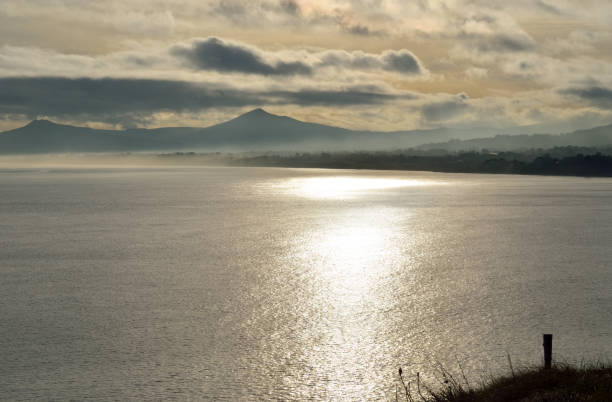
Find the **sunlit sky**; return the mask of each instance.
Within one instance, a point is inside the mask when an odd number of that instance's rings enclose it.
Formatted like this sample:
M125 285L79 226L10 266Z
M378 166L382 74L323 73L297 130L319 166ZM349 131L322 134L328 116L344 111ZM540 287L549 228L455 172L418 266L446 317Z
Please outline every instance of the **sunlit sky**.
M17 127L34 118L47 118L63 123L105 127L205 126L226 120L256 107L308 121L359 129L393 130L445 127L506 127L537 124L544 130L561 131L612 123L612 3L605 0L564 1L540 0L527 1L329 0L181 0L4 0L0 2L0 130Z

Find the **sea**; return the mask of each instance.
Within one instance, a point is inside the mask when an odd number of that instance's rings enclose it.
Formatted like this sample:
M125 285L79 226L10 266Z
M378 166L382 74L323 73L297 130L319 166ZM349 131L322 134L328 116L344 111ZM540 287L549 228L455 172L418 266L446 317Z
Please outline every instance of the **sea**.
M553 333L553 360L562 363L587 364L612 358L612 179L387 171L216 167L93 167L3 168L0 174L0 400L395 400L401 366L405 380L435 389L444 386L445 374L474 387L491 377L542 364L542 334Z

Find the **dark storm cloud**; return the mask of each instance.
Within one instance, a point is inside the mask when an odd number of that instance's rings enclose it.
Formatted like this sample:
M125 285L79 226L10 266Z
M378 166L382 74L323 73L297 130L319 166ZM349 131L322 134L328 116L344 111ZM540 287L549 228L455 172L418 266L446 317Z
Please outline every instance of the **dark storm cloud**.
M341 106L379 104L396 99L400 96L362 88L348 88L344 90L313 90L309 89L290 91L248 91L208 84L201 84L182 81L139 79L98 79L82 78L74 79L54 77L40 77L36 78L0 78L0 115L24 115L31 118L41 115L60 117L82 115L109 117L115 115L138 114L142 116L159 111L180 112L199 111L217 107L236 107L271 104L320 105Z
M244 45L226 42L218 38L213 37L202 40L195 40L188 46L174 46L170 52L186 59L195 67L204 70L212 70L222 72L235 72L264 75L310 75L312 71L311 67L304 63L296 61L279 61L275 63L268 61L255 49Z
M612 108L612 89L599 86L590 86L592 87L578 88L569 88L558 91L562 94L581 99L592 105L596 106L603 109L608 109Z
M279 52L271 52L238 42L225 41L215 37L204 39L196 39L187 44L175 45L170 50L171 54L187 61L191 67L202 70L210 70L224 73L241 73L265 76L308 76L313 75L321 69L331 67L348 73L352 70L373 70L377 69L395 72L406 75L416 75L426 72L415 55L406 49L394 50L387 50L379 54L371 54L358 51L350 52L339 50L329 50L318 52L291 51Z
M36 78L0 78L0 114L21 113L29 116L43 114L58 116L85 114L101 114L130 112L150 112L166 110L179 111L201 110L212 107L255 105L262 100L256 95L223 88L207 87L180 81L139 79L99 79L81 78L75 79L52 77L38 77Z

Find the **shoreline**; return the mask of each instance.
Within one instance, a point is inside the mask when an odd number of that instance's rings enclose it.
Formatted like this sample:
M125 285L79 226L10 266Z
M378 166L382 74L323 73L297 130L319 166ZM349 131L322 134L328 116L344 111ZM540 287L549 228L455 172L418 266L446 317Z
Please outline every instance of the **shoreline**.
M414 155L407 153L373 153L363 152L341 153L297 153L292 155L277 153L187 153L178 152L165 154L153 153L124 153L120 154L106 153L5 155L0 157L0 169L28 168L112 168L229 167L258 167L304 169L357 170L477 174L559 177L612 178L612 156L599 153L587 155L580 154L568 157L556 158L544 154L534 158L510 159L503 155L471 152L441 155ZM509 153L514 156L521 154Z

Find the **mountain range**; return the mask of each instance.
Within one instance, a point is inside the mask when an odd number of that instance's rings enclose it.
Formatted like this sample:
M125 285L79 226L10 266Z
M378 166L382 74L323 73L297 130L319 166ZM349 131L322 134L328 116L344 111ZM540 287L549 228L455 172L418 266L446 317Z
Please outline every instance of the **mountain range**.
M612 124L609 125L574 131L570 133L554 135L547 134L497 135L493 137L468 139L466 140L454 139L450 141L426 144L416 147L423 150L442 150L450 152L463 151L480 151L484 149L491 151L518 151L530 149L547 149L555 147L563 147L567 146L580 147L608 147L612 146Z
M288 117L271 114L261 109L255 109L229 121L204 128L182 127L173 127L150 129L107 130L58 124L47 120L35 120L23 127L0 133L0 154L21 154L93 152L184 151L208 152L213 151L339 151L404 149L413 147L440 148L452 150L478 148L515 147L539 147L563 145L612 145L612 125L560 135L500 135L490 138L482 138L501 132L486 128L456 129L443 128L428 130L398 131L389 132L359 131L319 124L304 122Z

